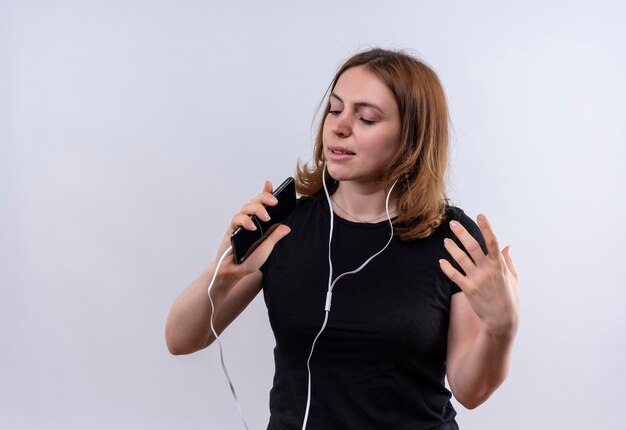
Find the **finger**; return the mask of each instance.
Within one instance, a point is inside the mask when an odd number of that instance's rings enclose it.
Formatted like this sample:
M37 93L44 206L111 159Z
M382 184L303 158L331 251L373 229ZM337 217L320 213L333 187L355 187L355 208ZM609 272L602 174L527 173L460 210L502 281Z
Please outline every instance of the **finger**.
M291 228L286 225L282 224L277 224L276 228L270 233L264 241L259 247L264 246L270 248L270 252L272 248L273 249L277 242L291 232Z
M254 222L249 215L241 213L237 213L232 219L231 224L231 231L230 233L239 227L243 227L247 230L254 231L258 228Z
M263 191L271 194L273 190L273 187L270 181L268 180L266 180L264 186Z
M252 265L256 268L260 267L265 262L279 240L283 238L292 231L288 226L279 223L272 233L267 236L267 237L249 257L244 263Z
M469 257L466 252L461 249L453 240L449 238L444 238L444 246L448 252L454 259L464 271L467 276L473 273L476 267L474 263Z
M502 253L504 257L507 266L515 278L518 279L518 274L513 264L512 259L510 255L511 246L506 246Z
M440 259L439 261L441 269L448 278L457 285L463 290L469 287L469 282L467 278L455 268L452 265L448 260L444 259Z
M269 192L264 191L255 197L251 202L254 202L272 206L276 205L278 201L274 195Z
M256 215L260 219L264 221L270 221L270 216L263 204L255 202L250 202L242 207L240 213L251 215Z
M469 254L473 261L477 266L480 265L485 258L485 254L477 241L467 230L460 222L454 220L450 222L450 226L452 231L458 238Z
M487 256L493 258L498 259L500 258L499 245L497 239L490 222L484 214L479 214L477 218L477 222L485 240L488 251Z

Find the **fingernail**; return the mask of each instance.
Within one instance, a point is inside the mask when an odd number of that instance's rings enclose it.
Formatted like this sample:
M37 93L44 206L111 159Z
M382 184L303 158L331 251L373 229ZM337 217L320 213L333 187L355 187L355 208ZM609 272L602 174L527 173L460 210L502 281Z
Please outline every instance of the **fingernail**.
M275 197L273 198L272 199L271 197L270 202L276 204L278 201Z
M458 222L453 220L453 221L450 222L450 226L454 228L457 228L458 226Z

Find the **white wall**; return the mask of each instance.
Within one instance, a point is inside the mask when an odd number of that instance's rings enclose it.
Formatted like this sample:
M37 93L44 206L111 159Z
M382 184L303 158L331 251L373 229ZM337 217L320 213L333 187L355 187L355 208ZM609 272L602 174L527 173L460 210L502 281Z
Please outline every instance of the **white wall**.
M178 358L168 354L164 341L164 322L171 303L212 258L232 213L260 190L266 178L277 183L293 172L296 160L311 157L314 111L339 64L358 50L375 46L412 49L437 71L447 91L454 128L450 195L473 218L480 211L490 216L503 247L509 243L522 279L523 316L509 379L486 404L471 412L457 406L462 429L580 429L617 427L623 422L619 399L626 379L626 329L624 281L625 149L626 5L619 1L434 2L420 1L216 2L211 1L5 1L0 4L0 428L15 429L100 429L241 428L219 361L217 348ZM273 370L273 340L261 295L223 335L228 365L253 429L265 429Z

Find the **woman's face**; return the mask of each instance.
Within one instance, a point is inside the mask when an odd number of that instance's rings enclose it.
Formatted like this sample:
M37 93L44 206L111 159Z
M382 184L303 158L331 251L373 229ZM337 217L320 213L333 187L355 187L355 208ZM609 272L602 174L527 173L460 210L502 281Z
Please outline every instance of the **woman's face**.
M366 185L374 184L383 167L391 158L400 144L400 120L398 107L393 95L381 80L362 66L347 69L339 78L330 97L330 110L323 127L323 148L329 174L337 181L353 181Z

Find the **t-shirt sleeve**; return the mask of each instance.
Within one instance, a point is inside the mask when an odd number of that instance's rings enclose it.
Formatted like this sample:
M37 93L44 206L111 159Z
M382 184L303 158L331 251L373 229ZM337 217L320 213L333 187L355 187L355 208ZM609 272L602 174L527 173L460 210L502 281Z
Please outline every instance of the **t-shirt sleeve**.
M477 223L462 210L458 208L458 210L451 219L454 219L461 223L461 224L479 244L484 254L487 254L487 247L481 230ZM450 232L450 236L463 251L467 253L466 249L463 245L460 240L454 233ZM450 256L448 260L459 272L465 275L465 273L457 262ZM450 280L451 286L451 294L461 292L460 286Z

